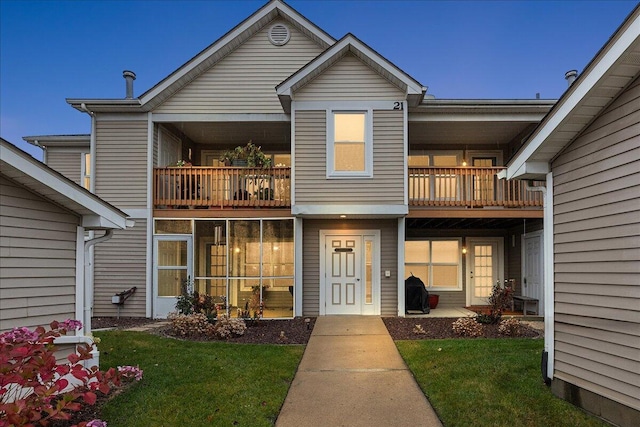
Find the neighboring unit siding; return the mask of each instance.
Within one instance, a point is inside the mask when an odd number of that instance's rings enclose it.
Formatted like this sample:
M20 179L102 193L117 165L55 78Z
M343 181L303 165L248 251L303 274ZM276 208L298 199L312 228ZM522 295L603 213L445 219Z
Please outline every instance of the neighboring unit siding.
M146 208L147 202L147 121L115 121L98 119L96 123L96 153L95 192L98 196L121 209L132 208Z
M79 218L26 189L13 181L0 177L0 254L2 261L0 265L0 331L22 326L31 327L39 325L47 325L53 320L63 320L75 317L76 261L76 235Z
M354 178L340 179L326 179L326 111L296 111L295 136L295 203L303 205L310 204L369 204L376 205L389 204L400 205L404 204L404 115L402 111L375 110L373 114L373 178L358 179Z
M640 81L636 80L593 124L553 162L552 168L554 176L555 360L555 377L640 410Z
M382 100L403 101L406 97L405 93L378 74L352 54L347 54L320 75L295 92L295 101L313 101L360 100L372 100L377 101Z
M303 315L314 316L319 315L320 293L320 230L326 230L372 230L381 230L380 274L381 282L380 286L381 292L381 316L397 316L397 220L392 220L370 220L339 222L328 220L304 220L303 229ZM387 278L383 273L388 269L391 273L391 277Z
M275 87L323 51L317 44L292 26L286 23L292 33L288 43L283 46L274 46L268 39L268 31L271 26L281 21L273 21L220 61L157 108L154 113L282 113L282 107L276 94Z
M113 237L109 240L100 244L95 247L94 270L94 316L116 316L118 307L112 303L112 296L136 285L137 290L125 303L120 310L120 316L146 317L146 234L147 224L145 219L135 219L135 227L124 230L116 230Z
M83 184L81 175L83 158L82 153L89 153L89 146L83 149L79 148L58 148L48 147L46 153L46 164L50 167L63 175L82 187Z

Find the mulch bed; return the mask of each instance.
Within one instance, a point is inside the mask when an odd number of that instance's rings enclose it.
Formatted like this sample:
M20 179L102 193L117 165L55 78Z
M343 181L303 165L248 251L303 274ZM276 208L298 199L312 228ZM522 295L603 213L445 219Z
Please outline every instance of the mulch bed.
M443 339L452 338L463 338L453 333L452 324L458 319L452 318L411 318L385 317L383 320L393 340ZM483 338L509 338L498 333L498 324L485 324ZM522 333L517 337L536 338L541 338L541 332L525 324L522 327ZM420 325L425 334L414 332L416 325Z

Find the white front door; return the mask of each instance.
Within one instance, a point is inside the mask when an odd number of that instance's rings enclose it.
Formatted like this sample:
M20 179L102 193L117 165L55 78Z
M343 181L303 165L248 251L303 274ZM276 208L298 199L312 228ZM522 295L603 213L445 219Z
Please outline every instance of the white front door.
M192 286L193 273L192 268L192 236L173 236L154 236L154 263L153 291L154 301L153 318L166 318L169 312L175 311L176 299L181 293L183 286Z
M362 314L363 275L362 270L362 236L356 235L327 235L325 239L325 294L326 314Z
M542 231L537 231L523 236L523 242L522 288L522 295L537 299L539 306L539 311L538 315L544 316L544 295L543 290L544 274L543 251L543 238Z
M488 305L488 298L496 281L501 280L501 273L502 258L501 249L502 245L501 239L491 238L484 239L467 239L468 248L467 276L469 289L468 293L470 305Z

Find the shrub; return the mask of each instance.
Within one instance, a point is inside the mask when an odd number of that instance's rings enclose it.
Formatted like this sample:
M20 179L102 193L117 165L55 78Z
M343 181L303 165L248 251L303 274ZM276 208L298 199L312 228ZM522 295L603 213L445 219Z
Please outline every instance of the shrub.
M478 323L474 318L466 317L457 319L452 325L454 333L460 336L469 337L478 337L483 336L484 332L484 328L482 324Z
M57 349L53 343L55 338L82 327L81 322L69 319L63 322L52 321L49 332L40 326L33 331L23 327L0 334L0 426L46 426L55 420L67 420L71 417L70 413L79 411L82 407L80 401L90 405L95 404L97 397L96 392L109 393L111 387L120 385L123 379L142 379L142 372L139 368L131 366L112 368L105 372L99 371L97 366L87 369L79 362L91 359L92 346L87 344L77 345L77 352L67 356L68 363L58 364L55 353ZM99 427L107 424L99 420L78 423L79 427Z
M230 318L224 315L219 317L215 324L213 326L213 333L216 338L221 339L225 339L229 338L233 336L243 336L247 328L244 320L239 318Z
M498 329L499 335L514 336L520 336L522 333L522 324L518 319L514 318L508 318L510 319L505 319L500 322Z
M491 295L489 296L487 300L490 306L488 313L479 313L476 319L478 323L495 324L501 319L503 311L511 306L513 299L513 287L505 284L505 286L501 286L500 281L497 281L495 285L493 286Z
M173 333L182 337L205 336L210 337L214 336L214 325L209 320L206 315L201 313L189 314L170 313L168 316Z

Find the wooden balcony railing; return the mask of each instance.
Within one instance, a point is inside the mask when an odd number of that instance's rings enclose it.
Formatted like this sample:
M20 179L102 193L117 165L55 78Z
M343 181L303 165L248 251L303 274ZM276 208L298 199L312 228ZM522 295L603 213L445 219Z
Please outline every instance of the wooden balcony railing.
M291 170L287 167L279 167L267 169L238 167L199 167L154 168L154 207L159 208L200 207L218 208L241 207L265 207L286 208L291 206ZM492 207L525 208L543 207L542 193L526 190L526 182L498 179L496 174L505 168L497 167L482 168L474 167L460 167L450 168L430 167L416 168L412 166L409 170L409 205L413 207L467 207L471 208Z
M290 167L277 167L268 169L239 167L199 167L182 167L154 168L154 204L155 208L200 207L220 208L233 207L291 207L291 194Z
M450 168L434 167L410 167L409 172L409 206L439 207L466 207L470 208L483 207L503 207L516 208L543 207L542 193L527 190L525 181L498 179L497 174L505 168L499 167L454 167Z

